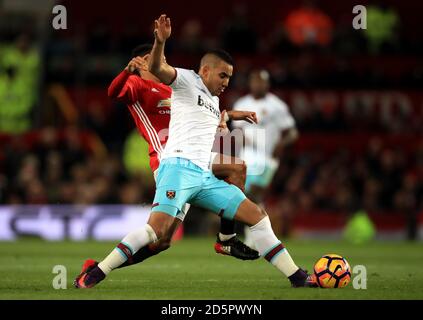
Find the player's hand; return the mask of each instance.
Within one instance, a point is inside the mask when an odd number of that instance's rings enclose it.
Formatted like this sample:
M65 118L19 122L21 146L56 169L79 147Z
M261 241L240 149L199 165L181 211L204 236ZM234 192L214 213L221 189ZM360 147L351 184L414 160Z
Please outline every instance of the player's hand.
M166 16L167 15L163 14L156 20L155 19L155 24L154 35L157 42L162 43L164 42L170 37L171 33L171 23L170 18L166 17Z
M227 111L225 110L223 110L221 114L221 118L220 122L218 126L218 130L217 130L219 134L225 135L229 133L229 128L227 127L227 123L225 119L225 115Z
M131 60L125 69L127 71L131 73L135 73L137 70L139 74L141 70L146 68L144 67L145 61L140 57L136 57L132 59Z
M233 110L228 112L230 119L235 120L242 120L246 121L250 123L257 124L258 122L256 112L248 111L235 111Z

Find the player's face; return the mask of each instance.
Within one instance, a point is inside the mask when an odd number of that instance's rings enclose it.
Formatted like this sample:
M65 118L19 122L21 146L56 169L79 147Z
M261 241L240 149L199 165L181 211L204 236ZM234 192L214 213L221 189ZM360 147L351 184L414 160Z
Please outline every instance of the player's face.
M255 96L263 96L268 92L269 88L269 83L267 79L264 79L257 73L250 75L250 79L249 84L251 93Z
M207 71L203 79L205 84L209 90L213 95L218 96L228 87L229 81L233 73L233 68L234 67L223 61L219 61L215 66L210 66Z

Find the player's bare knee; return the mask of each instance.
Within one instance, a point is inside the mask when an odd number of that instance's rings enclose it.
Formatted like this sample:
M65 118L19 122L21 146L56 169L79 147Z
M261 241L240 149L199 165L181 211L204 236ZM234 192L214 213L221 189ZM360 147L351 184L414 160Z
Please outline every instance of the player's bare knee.
M172 223L174 222L174 218L164 213L155 212L154 214L150 215L150 217L148 221L148 223L153 229L156 235L157 239L161 240L161 239L166 237L171 231Z

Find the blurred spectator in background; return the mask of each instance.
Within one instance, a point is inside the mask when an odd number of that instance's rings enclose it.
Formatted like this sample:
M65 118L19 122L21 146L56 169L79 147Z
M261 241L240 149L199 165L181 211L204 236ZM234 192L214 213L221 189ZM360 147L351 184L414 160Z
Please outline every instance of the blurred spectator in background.
M284 148L297 140L299 135L294 119L290 113L287 104L274 94L270 92L270 75L265 69L251 71L249 78L249 94L240 98L234 103L233 110L247 110L256 112L258 121L257 124L234 122L233 126L242 130L244 139L244 148L240 154L240 156L245 162L247 166L247 174L245 186L245 194L256 203L264 207L264 198L267 191L279 166L279 160L284 152ZM245 243L250 246L253 244L251 240L251 232L248 227L245 227ZM268 211L270 217L272 220L272 212Z
M112 48L112 36L111 31L107 22L107 21L100 19L92 23L87 29L88 33L86 43L88 53L93 54L101 54L108 53Z
M289 40L295 45L299 47L327 47L331 43L334 24L330 17L316 6L315 1L311 0L306 0L300 7L290 12L286 18L284 23Z
M249 22L249 18L247 5L240 3L238 3L233 6L231 15L224 18L221 29L221 47L233 54L240 53L244 54L255 53L257 48L257 35Z
M22 32L15 40L12 44L6 44L0 47L0 132L16 134L22 133L28 131L32 126L32 112L38 93L38 86L40 63L40 55L37 49L32 46L30 35Z
M196 54L201 54L206 50L206 45L204 41L204 37L202 33L202 26L200 20L196 19L190 19L183 23L178 40L176 49L178 53L195 55ZM148 41L144 42L148 44ZM142 43L141 41L137 43Z
M376 5L374 4L367 6L367 29L363 30L367 39L369 52L374 53L378 53L382 51L391 51L396 48L397 50L399 43L399 27L400 21L398 13L394 9L389 7L381 1Z

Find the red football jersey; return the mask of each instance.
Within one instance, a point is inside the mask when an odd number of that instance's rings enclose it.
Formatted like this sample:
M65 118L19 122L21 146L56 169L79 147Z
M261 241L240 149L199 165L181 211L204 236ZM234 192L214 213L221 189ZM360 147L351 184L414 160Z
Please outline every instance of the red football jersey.
M113 81L110 85L108 91L109 97L126 103L132 115L138 129L140 133L149 144L150 166L153 172L158 168L161 154L168 139L168 132L170 117L170 99L172 90L169 86L149 80L142 79L140 76L133 75L126 71L122 71Z

